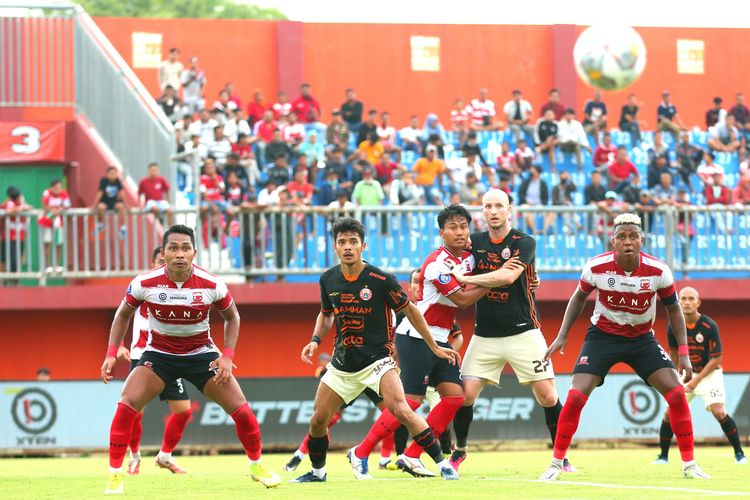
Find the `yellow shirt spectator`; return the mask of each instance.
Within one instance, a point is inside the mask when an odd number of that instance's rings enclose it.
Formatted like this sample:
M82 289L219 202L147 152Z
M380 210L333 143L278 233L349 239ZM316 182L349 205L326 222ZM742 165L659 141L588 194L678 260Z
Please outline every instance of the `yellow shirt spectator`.
M367 140L360 143L358 147L358 151L365 154L366 161L372 165L376 165L379 161L385 150L383 145L378 141L373 143Z
M419 158L415 163L412 168L417 175L415 181L417 185L424 186L433 186L435 182L436 176L445 172L446 168L442 160L440 160L434 152L428 152L426 157Z

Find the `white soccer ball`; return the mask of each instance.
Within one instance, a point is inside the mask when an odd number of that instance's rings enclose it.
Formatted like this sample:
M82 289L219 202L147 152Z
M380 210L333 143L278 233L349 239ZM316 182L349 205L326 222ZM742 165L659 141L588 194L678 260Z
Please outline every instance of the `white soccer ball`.
M588 28L580 35L575 44L573 53L575 68L580 78L586 83L600 89L610 91L623 89L637 80L644 70L646 63L646 47L640 35L633 29L629 27L594 26Z

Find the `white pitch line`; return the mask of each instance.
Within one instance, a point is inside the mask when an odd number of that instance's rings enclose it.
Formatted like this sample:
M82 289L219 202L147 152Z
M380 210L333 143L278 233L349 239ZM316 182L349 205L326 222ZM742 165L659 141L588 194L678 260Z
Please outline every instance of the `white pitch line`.
M596 487L600 488L617 489L651 490L707 494L721 496L750 496L750 491L742 492L690 488L676 487L637 485L624 485L604 483L569 481L546 481L527 479L499 478L488 478L482 478L479 480L492 481L521 482L549 484L557 484L574 485Z

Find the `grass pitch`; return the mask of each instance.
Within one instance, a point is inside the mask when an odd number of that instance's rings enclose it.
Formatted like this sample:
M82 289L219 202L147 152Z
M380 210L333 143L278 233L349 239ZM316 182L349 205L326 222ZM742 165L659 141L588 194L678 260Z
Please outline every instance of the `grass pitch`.
M144 457L140 476L125 478L125 496L132 498L186 499L201 498L239 498L370 499L452 499L506 498L521 499L560 498L655 499L726 496L750 498L750 465L735 465L730 447L698 448L696 454L702 467L713 479L704 481L682 479L678 449L672 449L671 463L667 465L650 465L657 453L654 449L571 450L570 457L579 472L564 475L560 481L550 484L535 481L551 459L551 451L471 452L460 469L461 480L448 482L438 479L416 479L397 471L377 471L377 452L372 455L374 481L356 481L343 452L329 454L328 482L323 484L281 484L277 489L267 490L250 479L246 459L239 455L177 457L178 463L190 472L185 475L173 475L152 465L153 457ZM86 458L0 459L0 499L73 499L102 497L108 470L106 456L100 455ZM307 471L310 463L306 460L295 473L282 472L289 454L269 454L264 456L265 465L280 474L285 481ZM427 456L425 463L436 469Z

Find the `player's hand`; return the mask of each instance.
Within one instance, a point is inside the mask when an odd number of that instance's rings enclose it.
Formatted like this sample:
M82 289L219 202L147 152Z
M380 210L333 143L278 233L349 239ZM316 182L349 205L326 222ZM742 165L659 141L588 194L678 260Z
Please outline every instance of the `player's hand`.
M692 377L690 381L686 384L684 389L686 393L690 393L694 391L697 386L700 380L696 377Z
M209 371L213 371L215 375L214 375L213 379L218 385L222 385L226 383L231 379L232 371L236 366L229 357L221 356L209 364Z
M567 342L567 336L558 335L551 345L550 345L545 354L543 361L548 361L554 353L558 350L560 351L560 354L564 354L564 350L566 346Z
M446 359L453 365L459 366L461 362L461 358L460 354L456 351L452 349L438 346L436 350L433 351L436 356L442 359Z
M540 285L540 280L538 274L535 272L533 279L529 281L529 284L528 284L530 291L534 292Z
M302 361L308 364L312 364L312 358L316 351L319 345L316 341L311 341L302 349L301 356Z
M449 274L453 275L460 284L466 283L466 279L464 273L464 271L461 265L451 262L445 262L446 266L447 266Z
M685 355L679 356L678 365L678 373L683 383L687 383L693 378L692 365L690 361L689 356Z
M519 257L512 257L505 262L500 269L513 270L524 269L525 266Z
M116 357L117 360L120 360L130 362L131 360L129 351L125 346L121 345L118 349Z
M101 368L101 378L105 384L106 384L114 378L112 374L112 370L116 363L116 357L106 357Z

